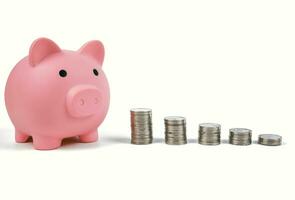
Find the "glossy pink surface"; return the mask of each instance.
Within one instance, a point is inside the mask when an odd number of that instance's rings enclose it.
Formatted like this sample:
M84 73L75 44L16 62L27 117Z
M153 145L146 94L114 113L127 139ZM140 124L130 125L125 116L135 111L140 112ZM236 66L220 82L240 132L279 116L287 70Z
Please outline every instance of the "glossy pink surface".
M102 65L104 57L104 49L102 43L98 41L90 41L83 46L77 51L62 50L52 41L46 38L40 38L33 42L29 51L29 55L20 61L11 72L6 85L5 94L5 100L8 113L15 127L15 136L16 142L26 142L31 135L33 139L33 144L36 149L54 149L60 147L63 138L78 136L81 142L95 142L98 138L97 128L103 122L108 110L110 98L108 81L102 69Z

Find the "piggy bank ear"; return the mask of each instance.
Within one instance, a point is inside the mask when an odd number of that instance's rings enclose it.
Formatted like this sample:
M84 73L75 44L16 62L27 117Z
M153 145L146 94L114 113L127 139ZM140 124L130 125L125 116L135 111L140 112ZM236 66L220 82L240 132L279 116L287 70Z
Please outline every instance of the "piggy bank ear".
M45 38L40 38L36 40L32 43L32 44L29 51L29 62L32 66L36 66L38 64L45 58L50 55L61 51L57 44L55 44L52 40Z
M103 44L100 41L96 40L92 40L94 41L90 41L85 44L79 49L79 53L86 55L91 57L97 61L100 67L102 67L102 65L104 58L104 48Z

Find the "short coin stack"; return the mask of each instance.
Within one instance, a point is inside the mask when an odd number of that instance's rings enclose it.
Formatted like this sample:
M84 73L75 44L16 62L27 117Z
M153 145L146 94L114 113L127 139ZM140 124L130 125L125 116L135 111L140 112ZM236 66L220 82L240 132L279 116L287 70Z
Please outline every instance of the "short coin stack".
M174 116L164 117L165 127L165 140L166 144L175 145L187 144L186 129L186 121L184 117Z
M260 136L259 134L258 140L258 144L260 144L270 146L277 146L281 145L282 141L282 137L280 135L270 134L261 134Z
M135 108L130 110L131 118L131 143L134 144L151 144L153 140L152 131L152 110L147 108Z
M250 145L252 142L252 131L250 129L242 128L233 128L229 130L229 143L235 145Z
M199 124L199 138L198 140L199 144L208 145L216 145L220 144L220 135L221 127L219 124L213 123L201 123L203 124Z

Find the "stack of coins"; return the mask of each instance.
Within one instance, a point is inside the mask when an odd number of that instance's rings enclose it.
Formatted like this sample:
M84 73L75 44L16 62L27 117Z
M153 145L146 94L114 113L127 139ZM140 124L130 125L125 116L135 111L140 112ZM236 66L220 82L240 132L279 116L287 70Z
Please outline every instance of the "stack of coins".
M229 130L229 143L235 145L250 145L252 141L252 131L250 129L240 128L233 128Z
M152 131L152 110L147 108L135 108L130 110L131 118L131 143L134 144L151 144L153 140Z
M280 135L270 134L261 134L260 136L259 134L258 140L258 144L260 144L270 146L277 146L281 145L282 141L282 137Z
M175 145L187 144L186 129L186 121L184 117L174 116L164 117L165 127L165 140L166 144Z
M219 124L211 123L201 123L203 124L199 124L199 138L198 140L199 144L208 145L216 145L220 144L220 135L221 127Z

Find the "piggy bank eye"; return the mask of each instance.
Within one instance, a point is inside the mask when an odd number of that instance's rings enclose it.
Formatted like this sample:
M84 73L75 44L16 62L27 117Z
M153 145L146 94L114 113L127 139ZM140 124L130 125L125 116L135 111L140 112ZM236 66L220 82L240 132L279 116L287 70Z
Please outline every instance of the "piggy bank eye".
M67 72L66 71L62 69L62 70L59 71L59 75L62 77L66 77L67 76Z
M94 68L93 71L94 75L96 76L100 75L99 74L98 70Z

